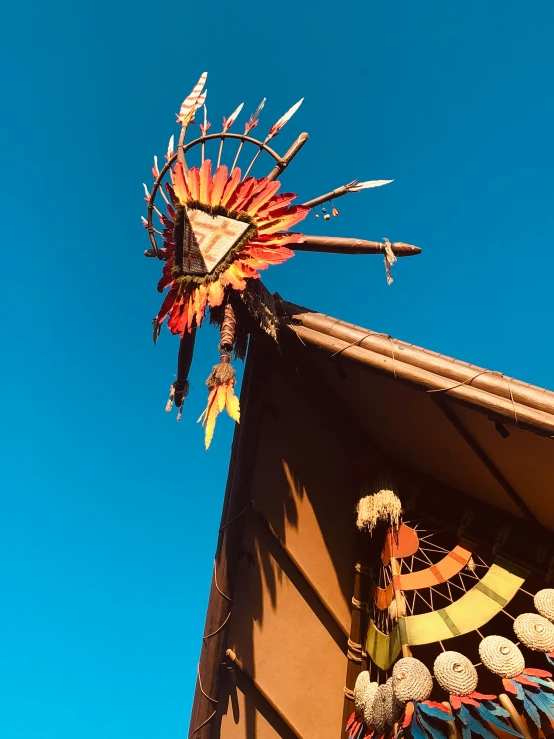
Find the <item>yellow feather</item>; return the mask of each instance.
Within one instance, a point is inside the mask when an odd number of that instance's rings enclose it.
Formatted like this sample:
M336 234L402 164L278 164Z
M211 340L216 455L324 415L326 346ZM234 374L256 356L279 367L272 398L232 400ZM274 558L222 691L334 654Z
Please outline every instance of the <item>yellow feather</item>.
M228 386L226 389L226 409L230 417L238 423L240 422L240 410L239 399L234 395L233 386Z
M217 405L214 401L208 411L208 412L205 424L205 447L207 451L211 443L213 436L215 428L217 416L219 412Z
M218 412L222 412L225 407L226 403L226 397L227 385L221 385L217 387L217 398Z

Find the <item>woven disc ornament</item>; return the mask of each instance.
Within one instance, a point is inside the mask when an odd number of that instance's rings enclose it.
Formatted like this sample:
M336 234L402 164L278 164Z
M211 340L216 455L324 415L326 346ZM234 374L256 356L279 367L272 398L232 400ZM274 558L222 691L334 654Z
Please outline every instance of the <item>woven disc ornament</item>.
M514 631L519 641L532 650L540 652L550 652L554 651L554 625L548 620L540 615L532 613L525 613L519 615L515 620L513 625Z
M377 736L383 734L386 727L386 710L385 705L387 689L385 684L381 684L378 689L373 704L373 724Z
M404 707L398 700L394 693L393 686L392 677L386 681L383 688L385 719L385 723L387 727L391 727L400 719Z
M363 714L365 702L365 693L371 681L370 678L369 673L367 670L360 673L357 678L354 689L354 703L356 711L360 714Z
M452 695L461 696L465 696L472 693L476 690L478 681L477 672L470 660L462 654L455 651L445 651L438 656L434 663L434 676L441 687Z
M535 594L534 601L534 605L538 613L550 621L554 621L554 589L542 589Z
M432 691L433 685L432 677L426 666L418 659L411 657L406 657L399 660L393 667L392 680L392 684L395 696L400 702L405 703L412 701L422 702L428 699Z
M373 708L379 685L375 682L370 682L366 689L363 700L364 704L363 708L364 722L368 728L373 728L374 724L374 712Z
M492 635L484 638L479 645L479 655L484 666L490 671L504 678L512 678L521 674L525 668L525 663L523 655L519 648L512 641L500 636Z

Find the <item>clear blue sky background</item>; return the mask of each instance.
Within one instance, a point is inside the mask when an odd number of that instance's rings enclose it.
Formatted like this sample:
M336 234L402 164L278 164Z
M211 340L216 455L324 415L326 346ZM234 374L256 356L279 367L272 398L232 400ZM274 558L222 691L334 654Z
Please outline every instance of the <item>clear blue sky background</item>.
M200 334L186 419L179 425L163 411L179 342L165 331L154 349L150 322L158 306L158 264L141 256L148 243L139 219L144 207L141 183L149 180L152 154L163 155L181 100L205 68L209 71L209 113L215 126L244 99L246 115L267 95L261 132L302 95L306 103L275 143L282 152L302 129L310 132L310 141L287 174L286 185L307 199L355 178L395 178L393 185L342 200L340 217L327 225L310 217L304 230L377 239L403 240L423 246L423 255L396 265L394 286L387 287L381 258L301 255L267 274L266 283L289 299L415 343L553 389L552 342L554 46L554 4L444 0L378 2L185 3L103 0L92 3L28 1L4 7L2 116L3 302L2 429L0 477L0 734L9 739L175 739L186 736L232 432L231 422L220 420L209 457L195 421L205 402L204 378L216 357L217 337L209 326Z

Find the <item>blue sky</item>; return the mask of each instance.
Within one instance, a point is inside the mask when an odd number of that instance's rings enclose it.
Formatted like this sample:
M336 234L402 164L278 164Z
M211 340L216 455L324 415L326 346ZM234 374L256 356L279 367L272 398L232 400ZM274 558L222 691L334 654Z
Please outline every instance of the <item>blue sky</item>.
M144 258L142 181L149 181L152 154L164 154L180 102L203 70L209 70L208 107L214 127L244 99L246 115L267 95L260 132L303 95L305 104L274 144L283 152L302 129L311 139L286 175L286 186L306 199L354 179L395 178L392 185L343 199L340 217L327 224L309 217L305 232L408 241L424 248L423 255L396 265L394 286L387 287L381 258L304 254L267 273L266 284L292 301L548 388L553 388L551 331L554 224L552 197L554 88L553 3L445 1L253 3L34 2L4 8L2 148L4 358L0 366L4 391L0 476L0 593L0 734L11 739L176 738L186 736L233 425L221 418L208 457L196 420L205 402L204 379L216 358L217 337L208 325L199 336L186 417L180 425L163 411L179 342L165 331L154 349L150 323L160 301L155 289L159 265Z

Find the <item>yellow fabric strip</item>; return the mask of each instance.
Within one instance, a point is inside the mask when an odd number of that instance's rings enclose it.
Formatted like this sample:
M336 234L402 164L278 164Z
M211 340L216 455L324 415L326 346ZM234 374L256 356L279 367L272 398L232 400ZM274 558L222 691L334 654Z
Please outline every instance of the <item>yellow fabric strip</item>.
M397 625L388 636L380 631L371 620L368 630L366 644L366 649L371 659L379 668L385 671L389 669L395 661L401 650L399 630Z
M418 615L408 616L403 619L402 627L409 645L422 645L445 640L461 634L465 634L480 628L498 614L502 609L515 595L529 573L503 559L497 558L479 583L453 603L441 610Z

